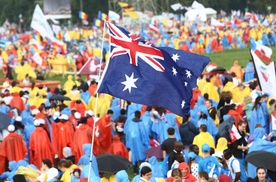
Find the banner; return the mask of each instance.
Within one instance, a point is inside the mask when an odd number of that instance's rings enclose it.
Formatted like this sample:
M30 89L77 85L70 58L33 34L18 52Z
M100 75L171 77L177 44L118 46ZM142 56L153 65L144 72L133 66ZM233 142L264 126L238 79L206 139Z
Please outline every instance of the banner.
M275 66L274 62L269 63L271 64L265 65L255 53L252 49L251 52L251 53L255 66L259 81L261 88L263 93L267 93L271 95L275 100L276 98L276 85L275 70Z
M43 10L46 17L48 19L52 18L57 19L66 19L71 18L71 4L70 0L43 0Z
M54 43L58 45L63 45L63 43L57 40L54 36L54 34L42 11L38 4L36 6L33 15L31 25L31 29L32 27L35 31L39 32L42 37L45 37L49 39Z

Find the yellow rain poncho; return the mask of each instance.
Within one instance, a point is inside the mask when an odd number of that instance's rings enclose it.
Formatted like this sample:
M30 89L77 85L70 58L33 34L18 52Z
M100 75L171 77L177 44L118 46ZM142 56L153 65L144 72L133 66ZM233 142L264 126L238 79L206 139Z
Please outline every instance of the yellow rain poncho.
M233 89L232 93L233 97L232 99L234 103L243 103L244 101L245 96L250 96L251 92L250 94L250 90L249 87L244 87L244 88L242 91L238 88L240 87L237 87Z
M27 63L25 63L23 67L23 71L26 73L24 74L28 73L31 78L36 79L36 74L32 67L30 67L32 66Z
M17 75L17 80L20 81L24 79L27 73L28 75L28 72L25 72L24 68L22 67L24 66L19 65L15 68L15 72Z
M232 82L228 81L226 85L224 86L223 91L224 92L228 92L228 91L232 92L233 90L237 85L236 85Z
M208 94L210 99L212 99L217 102L219 102L219 95L214 85L210 82L206 82L206 83L202 90L202 94L203 96L206 92Z
M201 149L201 148L203 144L208 144L210 147L215 148L214 139L208 132L200 132L200 134L199 134L194 138L193 143L194 144L198 146L199 148L199 155L203 157L203 153Z
M111 104L112 96L111 96L107 94L99 94L98 101L98 105L97 112L95 111L96 101L97 98L96 97L92 97L89 99L88 106L88 110L92 110L97 116L101 117L105 114L107 113L108 109L109 109Z
M215 150L215 152L223 152L226 148L227 150L227 146L228 142L226 138L222 137L218 139L217 146Z
M73 80L73 76L71 75L70 74L67 78L67 80L64 85L63 88L63 90L67 91L67 93L70 92L75 84L75 82Z

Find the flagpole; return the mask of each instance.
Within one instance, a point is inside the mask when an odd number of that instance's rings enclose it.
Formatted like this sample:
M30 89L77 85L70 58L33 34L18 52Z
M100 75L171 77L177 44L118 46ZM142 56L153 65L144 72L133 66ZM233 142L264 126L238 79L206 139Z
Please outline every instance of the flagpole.
M96 121L94 120L92 132L92 140L91 147L90 160L89 167L88 178L88 182L90 182L90 178L92 163L93 150L95 137L95 131ZM106 24L104 20L103 34L102 37L101 54L100 65L101 65L103 58L103 53L102 55L103 51L104 42L105 28ZM94 111L95 111L96 116L97 116L98 100L99 94L97 90L96 97L96 102ZM99 69L98 75L100 78L100 71Z
M258 84L260 88L261 92L262 90L259 78L256 67L254 59L251 52L251 49L249 49L252 60L254 68L255 74L257 78Z

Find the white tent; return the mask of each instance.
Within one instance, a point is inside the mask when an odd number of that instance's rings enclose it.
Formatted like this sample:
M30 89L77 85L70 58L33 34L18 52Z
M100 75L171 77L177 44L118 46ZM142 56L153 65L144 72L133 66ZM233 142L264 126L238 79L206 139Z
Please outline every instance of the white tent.
M203 9L191 9L186 12L185 15L186 20L190 21L194 21L198 19L201 21L205 22L208 18L216 18L217 13L218 12L211 8L205 8Z

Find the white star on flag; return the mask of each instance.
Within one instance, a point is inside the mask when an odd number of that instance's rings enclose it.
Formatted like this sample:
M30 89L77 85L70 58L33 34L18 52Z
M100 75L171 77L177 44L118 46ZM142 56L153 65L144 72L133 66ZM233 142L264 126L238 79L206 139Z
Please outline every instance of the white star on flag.
M182 100L181 107L183 109L185 105L185 100Z
M186 82L184 82L184 84L186 87L188 83Z
M189 70L185 70L186 72L187 78L191 78L192 75L190 71Z
M176 76L178 72L177 71L173 66L172 68L172 72L174 76Z
M173 54L171 58L176 62L178 59L179 61L179 57L181 57L176 53L177 54Z
M122 82L121 83L126 86L124 87L123 91L124 91L128 89L129 93L131 93L131 89L133 88L137 88L137 85L136 87L135 83L138 79L139 78L134 78L134 73L131 73L133 74L129 77L128 75L125 75L126 79L126 81Z

